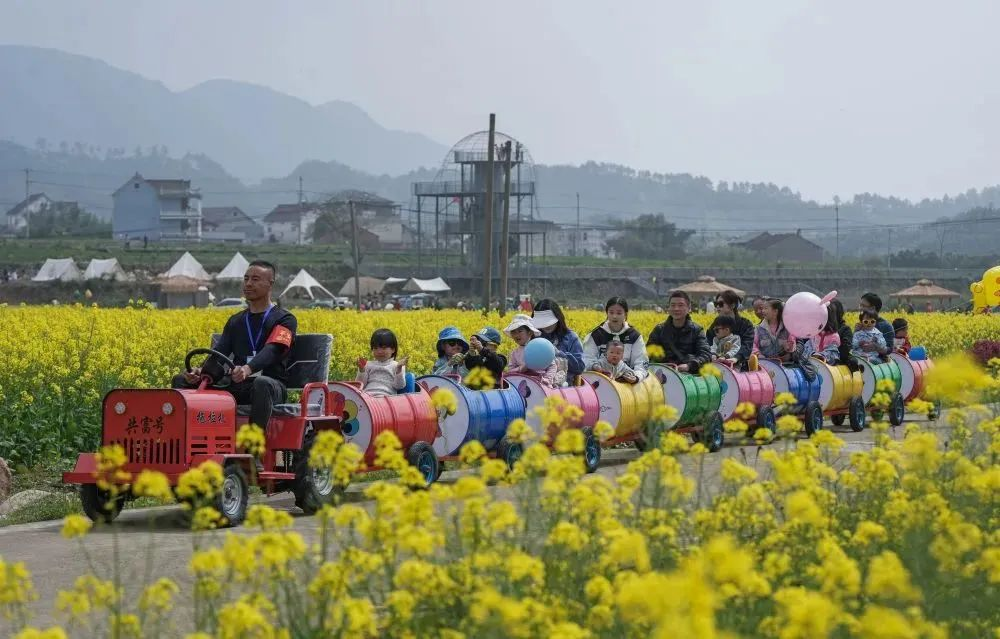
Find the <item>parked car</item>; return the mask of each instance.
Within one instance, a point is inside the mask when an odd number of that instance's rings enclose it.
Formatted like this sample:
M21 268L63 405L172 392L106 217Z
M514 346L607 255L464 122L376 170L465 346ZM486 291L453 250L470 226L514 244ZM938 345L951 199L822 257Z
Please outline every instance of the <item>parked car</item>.
M246 307L246 302L241 298L225 298L214 304L215 307Z

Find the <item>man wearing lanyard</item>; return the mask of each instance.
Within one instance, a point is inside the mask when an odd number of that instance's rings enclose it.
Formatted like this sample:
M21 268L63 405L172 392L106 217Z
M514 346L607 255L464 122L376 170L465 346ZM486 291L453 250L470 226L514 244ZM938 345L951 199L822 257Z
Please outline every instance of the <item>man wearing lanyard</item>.
M232 384L220 389L230 392L240 405L251 404L250 422L265 428L269 421L274 404L284 402L286 395L286 372L285 359L294 339L297 328L297 320L290 312L273 304L270 296L275 277L275 267L269 262L257 260L250 263L244 276L243 295L248 305L246 309L230 317L214 349L230 356L236 366L231 373ZM195 388L199 382L200 368L173 378L173 388Z

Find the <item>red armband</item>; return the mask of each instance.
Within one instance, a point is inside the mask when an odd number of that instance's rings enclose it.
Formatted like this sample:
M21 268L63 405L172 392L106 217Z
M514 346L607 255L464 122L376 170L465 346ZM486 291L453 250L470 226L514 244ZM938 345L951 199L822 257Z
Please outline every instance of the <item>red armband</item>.
M281 344L290 349L293 339L292 331L286 327L278 324L271 332L266 342L267 344L274 343Z

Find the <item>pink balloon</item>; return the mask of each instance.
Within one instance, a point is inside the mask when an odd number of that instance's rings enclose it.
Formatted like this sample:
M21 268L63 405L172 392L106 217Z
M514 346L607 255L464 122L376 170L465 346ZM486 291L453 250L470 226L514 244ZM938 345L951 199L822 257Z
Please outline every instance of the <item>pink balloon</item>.
M837 291L832 291L821 299L813 293L807 292L799 292L790 297L784 305L783 316L783 323L785 327L792 336L800 338L810 338L820 333L828 320L828 308L830 301L836 297Z

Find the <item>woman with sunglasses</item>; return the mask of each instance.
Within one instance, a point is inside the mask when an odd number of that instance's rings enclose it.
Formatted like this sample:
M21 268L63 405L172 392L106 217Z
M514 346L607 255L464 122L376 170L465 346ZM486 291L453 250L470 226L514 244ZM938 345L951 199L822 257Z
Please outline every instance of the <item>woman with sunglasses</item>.
M715 306L718 317L726 316L734 318L735 324L731 332L740 338L740 348L735 357L736 365L744 369L753 347L755 327L753 323L739 313L741 301L740 297L732 290L725 290L716 297ZM710 336L715 335L716 322L714 320L705 334Z
M463 379L470 373L465 364L465 356L469 349L469 344L457 327L449 326L440 331L437 346L438 358L434 365L432 375L460 375Z
M584 364L583 347L580 339L576 333L568 328L564 315L558 303L551 299L547 298L538 301L531 316L535 328L541 331L543 337L553 344L556 350L556 361L558 370L555 381L556 386L575 385L579 376L584 370Z

